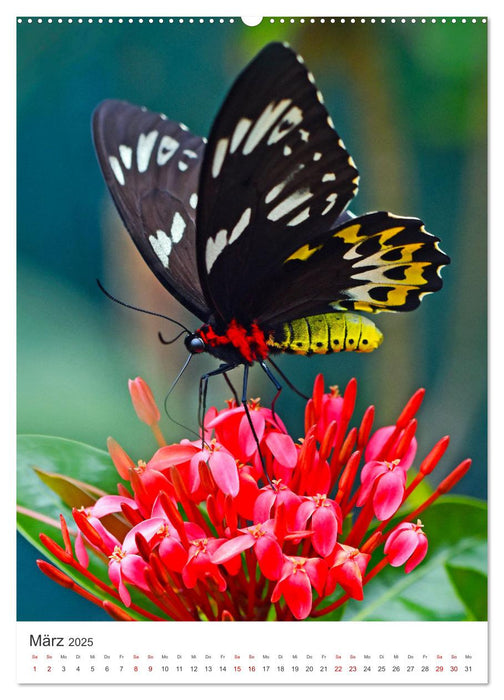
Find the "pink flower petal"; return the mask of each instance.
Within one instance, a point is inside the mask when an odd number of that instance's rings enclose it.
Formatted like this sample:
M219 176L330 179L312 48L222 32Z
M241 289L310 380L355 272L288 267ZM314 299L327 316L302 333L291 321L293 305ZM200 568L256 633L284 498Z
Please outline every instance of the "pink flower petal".
M101 518L112 513L121 512L121 505L126 502L133 510L138 510L138 506L134 499L117 495L107 495L98 499L91 509L92 515L97 518Z
M317 507L315 502L311 498L301 503L297 509L294 521L294 528L296 530L305 528L307 522Z
M309 577L311 583L319 595L323 596L323 593L326 581L328 569L327 564L324 559L312 558L305 562L305 569Z
M211 559L214 564L222 564L254 545L256 541L252 535L248 534L244 534L235 537L221 545L212 556Z
M108 573L111 581L118 591L122 602L128 607L131 605L131 597L127 589L122 580L121 564L116 561L111 561L109 565Z
M428 542L427 538L423 533L419 533L417 546L414 552L406 564L405 569L406 574L410 573L425 557L427 552L428 546Z
M377 478L388 471L389 467L385 461L371 460L364 465L361 472L361 483L364 484L369 481L373 482Z
M239 477L240 485L239 492L235 498L234 505L238 514L248 520L253 520L253 510L255 502L260 492L256 480L242 469L239 469Z
M253 518L255 522L263 522L269 519L271 514L271 511L276 499L276 494L269 488L262 491L256 499L253 510Z
M388 440L395 430L395 426L387 426L377 430L371 437L365 451L365 458L366 462L377 459ZM417 440L413 437L405 454L399 464L406 471L411 465L416 455L417 445ZM402 431L398 436L393 446L394 449L398 444L404 431ZM390 459L394 459L393 453Z
M190 492L193 493L199 488L201 481L199 471L199 465L201 461L206 463L209 457L209 453L207 450L203 451L200 450L191 458L189 472L189 482L188 484Z
M380 455L380 453L389 438L395 430L395 426L386 426L375 431L368 442L365 452L365 461L368 462L377 459Z
M138 551L135 540L136 533L141 533L146 540L150 541L155 534L164 526L165 521L161 518L151 518L140 523L133 527L126 535L122 545L122 549L130 553L135 553Z
M88 519L93 528L97 531L101 538L103 542L106 553L111 553L116 546L121 546L119 540L104 527L100 520L92 516Z
M265 440L268 447L277 461L285 467L292 469L296 466L298 455L297 449L293 440L290 435L284 434L274 431L267 433Z
M283 560L283 556L281 548L278 542L272 537L265 535L256 540L255 551L260 569L264 576L271 580L275 580L279 578L282 572Z
M415 437L413 437L409 446L404 456L400 461L400 465L405 471L409 468L413 462L416 455L417 447L417 441Z
M75 551L79 564L85 568L87 568L89 563L89 556L87 550L85 546L83 536L79 530L75 539Z
M235 459L228 453L220 450L211 454L208 464L213 477L218 487L225 493L234 497L239 493L239 480L238 471Z
M182 544L173 537L165 537L161 542L159 548L159 554L163 562L168 569L181 573L187 561L188 555Z
M146 562L140 556L132 554L133 555L127 555L121 562L121 569L123 574L129 582L144 590L149 590L145 577Z
M329 555L333 550L337 540L338 528L338 524L334 510L329 507L318 507L315 511L312 517L312 528L314 532L312 539L313 546L317 553L324 557Z
M189 461L199 449L195 446L190 444L174 444L159 448L148 463L148 468L154 468L160 471Z
M310 582L306 573L296 571L281 583L281 591L285 599L287 605L296 619L304 619L309 616L312 606L312 594Z
M406 562L416 549L417 543L416 535L410 530L404 530L393 537L394 533L392 533L385 546L385 550L391 566L397 567L400 566Z
M405 472L399 468L393 471L389 471L380 477L373 499L373 506L376 517L380 520L385 520L392 516L397 510L401 504L404 494Z
M214 428L218 426L224 422L224 421L228 421L231 417L244 412L243 406L239 406L232 408L223 410L216 416L206 424L206 428Z
M250 457L253 453L257 451L257 444L249 423L247 416L244 414L240 423L238 436L240 445L246 457ZM260 411L253 410L249 412L252 423L259 442L261 441L264 433L265 425L265 420Z

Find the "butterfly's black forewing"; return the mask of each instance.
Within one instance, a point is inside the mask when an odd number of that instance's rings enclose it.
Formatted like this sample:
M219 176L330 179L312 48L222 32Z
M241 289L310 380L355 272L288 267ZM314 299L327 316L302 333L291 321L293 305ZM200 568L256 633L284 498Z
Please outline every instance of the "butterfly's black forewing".
M283 44L269 44L242 72L231 89L212 127L202 166L197 214L197 255L199 275L205 297L209 300L216 317L226 323L234 318L245 324L262 315L267 307L275 304L274 296L266 298L259 292L270 285L286 258L297 249L331 228L354 194L357 187L358 173L332 124L313 79L306 69L301 58Z
M198 184L204 146L203 139L190 133L185 127L160 115L122 101L108 100L98 106L93 115L93 135L99 162L109 189L125 225L142 256L161 282L177 299L202 320L207 320L210 312L200 285L197 271L195 221L198 196Z

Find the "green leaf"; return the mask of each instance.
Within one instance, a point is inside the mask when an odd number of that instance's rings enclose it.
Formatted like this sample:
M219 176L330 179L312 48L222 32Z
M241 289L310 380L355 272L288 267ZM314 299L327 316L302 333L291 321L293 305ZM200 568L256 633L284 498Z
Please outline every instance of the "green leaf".
M42 485L36 469L88 483L103 492L110 493L117 493L117 484L120 479L108 453L85 444L61 438L37 435L23 435L18 437L17 456L17 485L18 503L22 506L58 520L61 509L61 500L47 488Z
M487 620L487 577L479 571L469 568L447 564L446 568L453 586L466 609L468 618L474 620Z
M35 468L36 475L50 488L56 493L67 506L71 507L77 507L93 505L97 499L107 494L105 492L92 486L66 476L55 473L47 472Z
M388 566L365 586L363 602L350 600L345 608L343 620L425 620L449 621L454 620L486 620L486 573L487 561L485 545L487 527L486 504L475 499L454 496L440 499L421 515L429 541L429 549L426 559L408 575L404 574L404 567L396 568ZM384 555L381 547L369 565L368 570Z
M62 513L71 529L73 521L69 507L60 499L58 492L67 500L74 501L81 493L82 505L86 505L86 498L96 499L102 492L117 494L117 484L120 479L108 453L82 443L55 437L35 435L23 435L18 438L17 488L18 492L18 529L23 536L48 559L86 590L96 595L101 599L109 599L120 607L124 607L116 597L103 591L87 577L69 565L63 564L42 545L39 536L42 532L63 547L63 541L58 518ZM108 563L89 549L90 561L88 571L104 583L109 584ZM159 615L159 609L143 596L134 594L133 598L141 607ZM137 619L148 619L133 610L124 608L131 615ZM115 516L106 516L116 520Z

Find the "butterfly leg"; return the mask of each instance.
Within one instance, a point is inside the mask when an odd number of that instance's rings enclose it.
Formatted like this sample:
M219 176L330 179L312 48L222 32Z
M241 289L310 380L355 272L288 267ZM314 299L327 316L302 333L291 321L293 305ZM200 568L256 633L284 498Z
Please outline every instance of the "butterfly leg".
M223 376L226 382L232 393L237 406L240 404L240 401L236 390L229 378L226 372L223 372Z
M200 427L202 439L202 446L204 445L205 439L205 432L204 421L206 410L206 402L208 383L210 377L222 374L226 377L226 372L232 370L236 365L225 363L220 365L217 369L207 373L201 376L199 386L198 423Z
M287 377L273 360L268 356L268 362L273 366L275 370L282 378L290 389L296 393L299 396L305 400L309 400L309 396L306 395L294 386Z
M243 406L250 427L257 446L258 452L261 462L264 474L269 484L273 487L271 480L267 471L265 461L261 451L258 437L254 426L251 417L247 402L248 377L249 371L249 365L244 365L243 385L241 402Z
M276 419L276 415L275 408L276 402L279 397L283 387L278 381L264 361L260 361L259 363L261 367L267 376L276 388L276 393L271 404L271 408L273 420L276 422L278 427L283 431L278 424Z

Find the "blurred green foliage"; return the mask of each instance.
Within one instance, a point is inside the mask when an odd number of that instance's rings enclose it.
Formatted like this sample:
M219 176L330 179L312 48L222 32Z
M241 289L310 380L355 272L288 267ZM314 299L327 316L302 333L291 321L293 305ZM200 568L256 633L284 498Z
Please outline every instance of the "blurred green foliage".
M206 135L223 98L240 69L270 40L288 41L303 57L314 73L334 122L361 172L360 192L350 208L355 213L383 209L423 219L428 230L439 236L453 263L444 271L445 287L410 314L389 314L376 317L385 337L382 347L371 356L344 354L321 358L281 357L281 368L307 393L317 372L324 372L328 384L343 386L354 375L359 381L357 416L371 403L377 406L376 425L393 422L407 399L420 385L427 388L418 428L420 458L446 433L452 436L450 448L433 478L439 480L464 457L473 457L474 466L457 490L479 497L486 496L486 269L487 251L486 228L486 25L481 23L379 23L271 24L265 20L256 28L245 27L238 19L233 23L162 23L22 23L18 25L18 169L18 432L57 435L102 447L110 434L136 459L148 457L154 446L149 431L139 424L128 400L127 379L141 374L151 385L160 405L186 354L182 343L165 348L157 341L157 331L170 335L170 326L111 304L96 288L97 276L122 300L172 315L194 328L197 324L154 279L122 229L97 166L90 135L90 114L103 98L118 98L144 105L185 123L196 133ZM195 358L170 400L169 411L178 421L196 427L197 377L215 364L212 358ZM303 404L286 389L277 408L293 434L301 434ZM274 393L260 372L252 372L250 395L269 401ZM219 379L210 385L209 400L220 406L230 391ZM165 416L162 424L169 441L187 436Z

